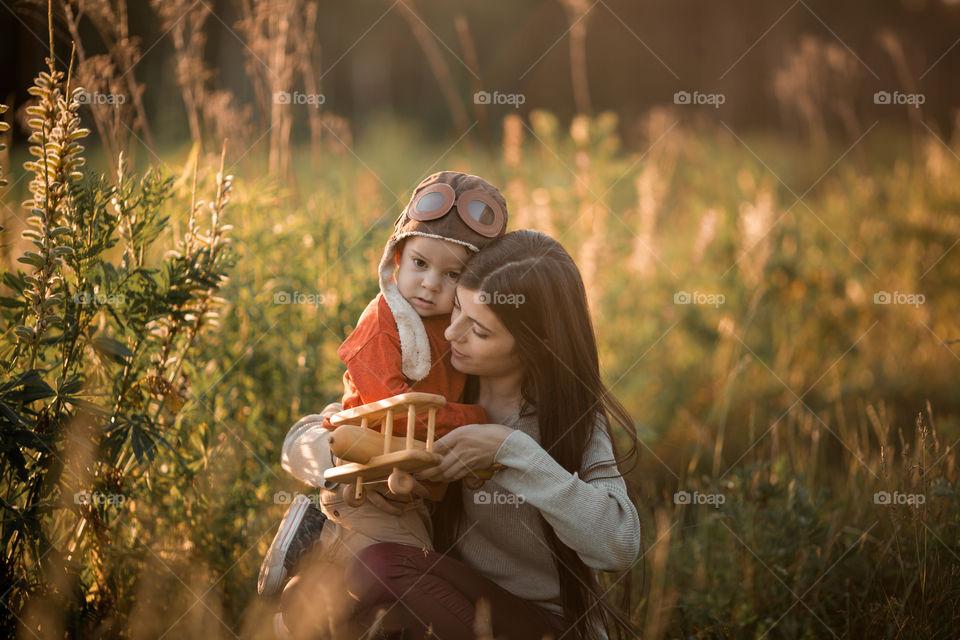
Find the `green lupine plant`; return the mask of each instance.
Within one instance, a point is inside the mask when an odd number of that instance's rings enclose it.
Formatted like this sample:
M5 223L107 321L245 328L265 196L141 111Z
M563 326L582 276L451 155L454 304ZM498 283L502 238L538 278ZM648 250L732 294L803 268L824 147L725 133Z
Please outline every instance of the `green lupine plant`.
M72 635L94 633L89 625L101 620L125 594L116 577L110 548L134 549L138 518L146 517L144 510L133 514L138 496L148 489L150 468L161 446L170 452L173 464L186 464L174 442L190 436L182 425L172 430L190 390L182 369L202 332L216 328L222 299L216 296L234 260L223 216L230 196L233 176L224 175L222 156L212 201L196 201L199 178L195 171L191 202L176 197L172 180L152 170L139 179L127 171L122 154L115 180L80 168L84 163L77 88L71 94L68 77L54 68L52 55L30 91L39 101L28 109L32 160L23 165L33 176L25 205L31 212L23 238L33 244L18 260L28 268L0 272L5 290L0 298L0 412L0 493L3 584L11 585L4 598L11 612L32 631L53 625ZM174 244L166 237L172 212L182 205L189 208L186 233ZM4 626L11 636L16 622L7 615Z
M39 104L28 108L29 125L33 131L29 139L30 153L38 158L23 165L35 175L28 188L33 196L23 203L32 213L28 221L33 228L25 232L24 236L32 241L38 251L27 251L18 261L31 266L31 273L25 277L28 286L25 292L30 300L29 315L14 329L29 353L30 367L34 365L43 336L51 326L62 326L62 318L55 312L62 300L55 292L60 286L59 270L63 263L63 257L73 251L64 237L71 229L63 224L69 206L70 186L82 176L77 170L85 162L80 155L84 148L77 141L90 132L80 127L78 96L82 89L70 97L69 78L64 89L60 89L64 73L55 70L52 57L47 59L49 71L41 72L29 93L38 97Z

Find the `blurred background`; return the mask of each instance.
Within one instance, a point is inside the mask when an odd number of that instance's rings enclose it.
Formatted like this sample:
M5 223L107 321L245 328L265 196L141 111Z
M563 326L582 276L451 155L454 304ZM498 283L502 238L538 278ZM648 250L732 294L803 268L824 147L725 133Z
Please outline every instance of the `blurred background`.
M398 213L421 178L444 168L479 174L502 188L513 228L536 228L558 239L577 261L587 287L607 383L635 417L641 463L628 474L645 530L644 550L629 575L603 577L612 592L631 590L633 620L649 638L951 637L960 622L960 507L955 450L960 434L960 86L960 2L941 0L731 2L578 0L496 3L389 0L340 3L300 0L0 1L0 99L9 128L1 131L0 248L0 415L3 421L2 619L7 637L264 637L277 603L256 597L256 572L293 492L310 492L279 467L282 439L293 422L341 396L342 365L334 353L377 288L375 266Z
M823 101L822 133L851 133L877 119L905 126L912 120L907 109L890 110L872 103L874 91L923 91L922 120L941 133L952 133L957 97L957 2L929 1L732 3L583 1L523 2L477 7L457 2L294 2L275 4L229 0L118 3L106 1L77 3L72 12L56 15L58 56L67 64L72 36L83 39L83 59L109 54L118 42L129 48L110 68L88 68L102 83L140 83L143 122L127 123L179 140L196 132L185 109L183 87L188 84L195 100L225 93L218 105L197 105L213 125L239 113L244 123L257 126L251 144L270 121L260 84L274 79L290 91L313 89L325 96L321 112L344 116L358 133L378 118L391 117L415 123L433 140L460 133L476 120L488 129L475 132L473 139L494 143L504 109L472 107L472 94L480 89L525 95L516 112L524 117L534 109L547 109L566 122L575 114L613 110L620 118L619 132L636 145L639 119L652 107L672 104L675 91L723 92L728 98L715 116L733 126L803 133L797 115L801 75ZM35 70L47 53L46 3L22 0L6 3L1 59L6 67L0 90L9 105L24 103ZM303 109L294 115L294 131L309 132L309 119ZM271 15L289 20L274 30L258 21Z

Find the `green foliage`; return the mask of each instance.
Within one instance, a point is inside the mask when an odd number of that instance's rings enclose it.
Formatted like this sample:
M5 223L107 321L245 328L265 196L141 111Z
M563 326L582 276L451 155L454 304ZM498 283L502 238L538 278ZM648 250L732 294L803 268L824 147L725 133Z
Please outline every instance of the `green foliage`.
M835 633L841 637L935 637L960 622L953 604L959 589L955 558L960 522L955 485L948 478L953 472L938 465L949 453L931 439L930 415L918 417L916 438L900 469L886 469L881 456L860 454L868 464L854 468L848 480L826 477L818 481L811 477L825 468L803 454L786 458L779 464L763 461L737 467L722 482L706 477L686 485L708 494L723 494L727 500L718 508L690 505L676 507L669 537L669 560L663 570L672 588L650 594L667 602L647 602L656 609L674 602L677 610L666 631L669 637L821 637ZM878 504L873 493L884 491L926 496L922 504ZM791 439L791 444L801 445L803 438Z
M174 444L191 435L173 428L190 387L181 369L194 355L197 339L216 327L222 300L216 297L234 261L223 216L232 185L232 176L216 175L212 202L181 203L173 192L173 180L151 171L139 179L125 172L122 156L115 185L101 175L77 171L83 163L77 96L66 101L61 72L48 72L41 73L31 92L39 98L39 106L31 107L31 152L37 159L23 165L34 174L26 206L32 211L23 238L33 246L17 260L29 269L1 272L7 295L0 298L0 432L3 444L0 462L0 499L2 506L3 573L9 586L4 601L33 629L54 610L70 635L88 635L113 603L128 595L115 576L124 567L111 556L110 548L133 549L140 513L133 513L138 498L148 491L151 466L162 447L182 469L188 464ZM168 244L170 212L186 204L189 228L165 255L157 257L158 243Z

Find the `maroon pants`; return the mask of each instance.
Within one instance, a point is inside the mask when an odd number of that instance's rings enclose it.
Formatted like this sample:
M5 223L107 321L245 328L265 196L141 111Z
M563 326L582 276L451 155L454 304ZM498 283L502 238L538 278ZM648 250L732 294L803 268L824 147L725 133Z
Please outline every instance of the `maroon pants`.
M358 610L370 612L379 609L389 609L391 614L400 620L405 633L394 637L417 639L423 638L428 626L437 640L472 640L477 637L474 629L475 607L479 599L484 598L490 606L493 635L514 640L539 640L546 635L557 639L567 628L562 618L531 602L512 594L458 560L419 548L393 543L379 543L364 549L348 570L346 577L348 590L359 600Z

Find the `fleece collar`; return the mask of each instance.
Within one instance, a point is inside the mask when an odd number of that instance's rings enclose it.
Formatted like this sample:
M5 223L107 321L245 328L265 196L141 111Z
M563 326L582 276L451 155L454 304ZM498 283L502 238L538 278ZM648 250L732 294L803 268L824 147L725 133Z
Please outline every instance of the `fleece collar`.
M394 274L396 267L395 256L399 239L392 238L385 247L379 268L379 278L380 290L390 309L396 324L400 340L402 360L402 374L410 380L417 381L424 379L431 369L430 345L422 319L409 302L403 298L399 291Z

